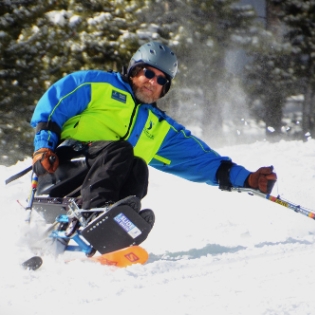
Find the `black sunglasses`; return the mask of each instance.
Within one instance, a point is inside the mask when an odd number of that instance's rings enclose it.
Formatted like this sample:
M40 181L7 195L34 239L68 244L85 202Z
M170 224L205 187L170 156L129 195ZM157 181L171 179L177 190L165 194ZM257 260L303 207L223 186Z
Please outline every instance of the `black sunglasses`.
M158 84L163 86L164 85L169 81L164 77L162 76L157 76L153 71L145 68L143 68L143 71L146 78L151 79L155 77L156 75L157 79L157 82Z

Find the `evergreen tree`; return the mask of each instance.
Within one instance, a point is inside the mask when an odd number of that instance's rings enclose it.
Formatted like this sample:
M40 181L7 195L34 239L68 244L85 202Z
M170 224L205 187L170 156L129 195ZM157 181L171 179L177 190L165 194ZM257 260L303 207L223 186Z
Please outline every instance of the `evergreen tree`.
M29 127L30 109L44 84L40 77L41 71L41 65L38 60L44 53L41 46L42 38L37 24L37 20L42 17L45 12L52 9L56 5L56 1L50 0L22 0L18 1L1 1L0 6L0 92L1 96L0 103L0 124L2 148L1 147L2 154L0 160L0 164L10 163L10 156L14 156L15 161L24 158L25 154L30 153L30 143L32 136L32 132Z
M0 89L2 97L0 101L1 111L0 122L2 147L1 164L10 164L31 154L33 149L32 145L33 131L29 125L32 112L39 98L52 83L71 72L83 69L112 69L120 71L122 67L129 61L131 54L138 46L138 40L137 31L139 22L137 18L141 13L141 9L146 7L145 1L110 1L100 0L86 1L64 0L0 1L0 33L1 37L0 50ZM4 155L10 155L10 159L6 160Z
M284 37L292 46L291 57L296 81L295 92L304 95L303 114L303 137L309 133L314 137L315 133L315 51L315 0L297 1L299 0L291 0L277 3L281 7L281 11L279 14L279 18L285 26Z
M251 55L254 56L252 64L247 67L248 73L248 86L252 99L252 103L256 102L261 102L263 109L261 117L266 123L267 135L277 136L277 140L281 134L282 118L282 111L288 97L299 94L304 95L303 114L303 140L307 134L315 134L315 101L314 96L315 88L314 63L315 57L314 53L315 41L315 0L309 0L305 1L291 0L282 1L276 0L267 0L267 22L266 27L270 35L265 41L265 45Z
M272 23L267 23L267 30L255 22L256 14L251 6L240 5L237 0L150 0L134 0L130 1L114 0L17 0L0 2L0 89L2 97L0 101L0 138L3 144L2 151L15 158L7 161L8 165L32 153L33 130L28 126L32 112L39 98L52 83L71 72L83 69L119 70L127 65L131 56L140 45L149 40L161 41L173 48L180 60L179 72L171 90L161 102L162 108L167 109L185 124L201 124L205 135L212 134L214 139L220 139L223 121L228 115L240 117L245 110L245 100L236 101L241 91L235 92L234 87L240 85L239 79L226 71L226 63L230 49L243 48L254 60L247 68L248 74L245 85L251 96L253 106L259 101L264 109L263 120L278 133L281 127L282 107L286 98L294 92L302 92L311 99L314 89L313 37L314 10L313 1L309 0L299 4L299 0L267 0L269 12L273 12L273 22L278 17L289 26L288 32L275 34ZM295 21L304 20L303 28L295 25ZM227 112L225 104L233 105ZM0 158L0 164L6 164L5 160Z
M287 97L292 95L296 83L296 79L293 75L293 70L291 58L292 46L283 40L282 26L278 18L280 8L275 1L266 1L266 30L261 29L257 37L257 45L253 46L248 52L252 59L251 63L246 66L246 74L247 72L246 83L247 91L250 96L251 102L250 106L256 114L257 119L263 120L266 127L266 135L271 139L278 140L281 135L283 108L286 102Z
M203 136L212 136L213 141L218 140L222 134L222 126L224 118L229 114L225 109L224 103L231 103L235 98L231 91L235 83L236 78L227 73L225 65L228 50L238 47L246 47L250 45L253 35L250 29L251 24L256 15L252 7L241 5L236 0L173 0L171 1L152 1L149 13L146 14L147 27L155 22L156 28L156 38L163 40L176 52L180 62L179 74L174 82L174 87L161 103L166 108L178 119L185 124L201 125Z

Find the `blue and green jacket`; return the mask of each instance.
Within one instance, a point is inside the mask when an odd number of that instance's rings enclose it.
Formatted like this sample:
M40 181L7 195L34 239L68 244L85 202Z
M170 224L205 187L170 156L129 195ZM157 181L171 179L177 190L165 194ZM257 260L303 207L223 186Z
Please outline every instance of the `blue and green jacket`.
M131 86L122 77L119 73L89 70L90 71L79 71L66 76L51 86L40 99L35 109L31 122L31 126L35 127L39 125L56 126L60 133L54 128L39 128L35 135L34 141L35 151L41 148L49 148L54 150L61 140L72 139L84 142L90 142L104 140L125 140L131 143L134 148L134 154L142 158L151 166L165 172L171 173L195 182L204 182L211 185L217 185L216 173L222 161L229 161L231 158L221 156L201 140L193 136L190 132L152 104L137 104ZM250 172L240 165L234 164L230 171L230 181L233 186L242 187Z

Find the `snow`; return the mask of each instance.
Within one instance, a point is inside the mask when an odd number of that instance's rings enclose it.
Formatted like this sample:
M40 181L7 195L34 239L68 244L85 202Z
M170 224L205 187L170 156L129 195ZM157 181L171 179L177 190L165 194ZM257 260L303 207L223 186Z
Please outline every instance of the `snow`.
M150 168L150 187L148 195L143 201L143 207L152 207L156 214L156 224L149 237L142 245L151 254L148 263L120 269L80 261L65 265L63 257L55 258L44 255L44 265L37 271L24 271L18 264L33 255L27 247L27 239L36 236L36 222L28 226L23 222L24 211L15 200L27 198L30 187L29 174L6 186L2 184L0 195L2 206L2 228L0 232L3 241L0 274L0 315L77 314L98 313L144 315L166 314L175 315L231 314L298 315L315 314L314 290L315 286L314 257L315 223L312 219L257 196L250 196L246 193L221 192L218 188L186 181ZM279 179L272 194L315 211L314 179L315 175L315 139L307 142L295 141L282 141L275 143L262 141L251 144L225 147L218 150L220 154L232 157L234 161L253 171L263 165L274 165ZM30 165L30 159L9 167L0 166L1 184L7 178Z
M50 21L57 25L64 26L69 22L67 20L68 16L68 12L64 10L60 10L62 11L53 11L49 12L46 14Z

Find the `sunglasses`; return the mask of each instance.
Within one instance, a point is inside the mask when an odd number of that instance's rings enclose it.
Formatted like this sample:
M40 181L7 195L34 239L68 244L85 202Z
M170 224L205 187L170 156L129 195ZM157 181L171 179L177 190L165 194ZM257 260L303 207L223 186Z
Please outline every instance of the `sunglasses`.
M158 84L163 86L164 85L169 81L164 77L162 76L157 76L153 71L145 68L143 68L144 75L147 79L151 79L155 77L156 75L157 79L157 82Z

